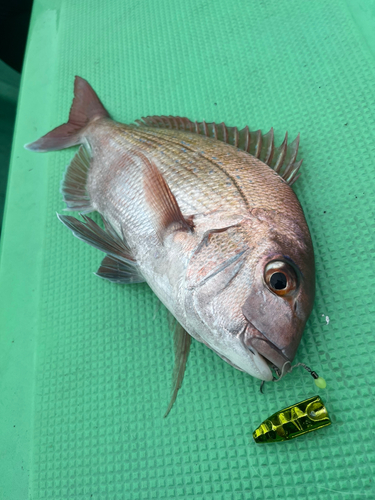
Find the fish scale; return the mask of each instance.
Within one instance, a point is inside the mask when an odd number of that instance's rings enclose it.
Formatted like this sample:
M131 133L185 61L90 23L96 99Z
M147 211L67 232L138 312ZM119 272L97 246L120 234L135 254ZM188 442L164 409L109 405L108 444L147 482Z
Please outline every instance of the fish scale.
M233 202L237 209L240 202L237 188L232 178L218 166L217 162L212 160L204 150L210 145L204 142L199 144L193 149L190 142L194 137L187 133L182 135L181 139L177 139L172 135L157 136L154 131L130 129L135 140L133 144L138 148L138 138L140 137L146 140L151 140L157 145L158 150L154 151L152 146L148 150L148 142L142 143L142 150L147 150L154 155L159 167L177 199L182 198L182 204L187 192L191 186L192 191L199 189L201 195L196 201L197 205L192 208L199 212L216 208L218 203L222 198L221 189L226 188L226 198L228 202ZM191 154L187 157L181 153L182 148L188 148ZM229 178L234 184L230 186L226 184ZM191 206L191 198L188 205ZM197 173L192 171L198 169ZM175 163L178 158L178 164Z
M186 148L199 157L200 173L199 183L205 185L210 177L208 173L211 169L215 169L214 176L218 189L227 187L225 179L229 179L233 184L232 191L235 205L238 206L238 191L243 194L242 198L248 207L263 207L273 210L285 211L285 203L282 202L284 191L289 199L289 206L296 205L296 212L300 210L300 206L296 197L291 196L290 190L284 187L285 182L261 161L254 157L234 148L227 144L200 135L179 131L180 137L175 137L175 131L167 129L154 131L150 129L134 129L133 133L135 140L134 145L137 145L137 139L152 140L163 151L166 158L161 164L164 175L168 176L169 170L176 171L182 179L186 192L186 182L190 182L188 176L174 165L175 159L182 160L181 149ZM211 185L205 191L205 195L212 196ZM273 196L273 190L280 190L280 197ZM241 175L242 185L240 186L236 179L237 175ZM148 146L147 142L142 144L142 148L147 150ZM179 167L185 167L184 170L189 171L184 164L179 162ZM224 181L220 174L221 171L224 175ZM217 204L217 196L213 202ZM174 194L178 197L178 190ZM193 185L195 180L190 181ZM226 199L230 202L230 198Z
M273 371L284 374L288 372L313 305L315 290L314 254L310 235L300 204L289 184L295 181L301 162L296 162L299 137L288 147L286 137L279 149L273 145L273 129L267 134L221 125L194 122L182 117L147 117L133 125L123 125L112 120L88 82L76 76L74 98L68 121L27 147L34 151L48 151L82 144L68 168L62 186L62 193L68 209L83 212L98 211L103 219L104 229L85 215L82 221L72 216L58 215L59 219L80 239L106 253L97 274L101 277L117 283L137 283L145 280L177 320L175 335L175 368L169 412L182 382L190 345L190 336L206 345L232 366L262 380L273 380Z

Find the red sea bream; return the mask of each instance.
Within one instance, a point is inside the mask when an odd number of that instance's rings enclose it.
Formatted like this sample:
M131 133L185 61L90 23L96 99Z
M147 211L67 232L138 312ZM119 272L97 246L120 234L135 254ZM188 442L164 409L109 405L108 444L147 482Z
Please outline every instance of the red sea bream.
M301 162L296 162L299 137L288 147L286 138L280 147L274 148L273 130L266 134L213 123L195 122L179 117L146 117L129 126L112 120L87 81L76 76L73 102L68 122L27 146L30 150L43 152L82 144L68 168L62 186L63 197L68 209L84 214L97 210L103 218L104 229L86 215L81 220L61 214L60 219L76 236L106 253L97 275L118 283L146 282L178 321L175 333L175 365L173 395L169 410L181 384L192 337L206 345L232 366L264 381L273 380L272 367L279 374L289 370L313 305L315 286L313 249L309 231L301 206L290 186L296 179Z

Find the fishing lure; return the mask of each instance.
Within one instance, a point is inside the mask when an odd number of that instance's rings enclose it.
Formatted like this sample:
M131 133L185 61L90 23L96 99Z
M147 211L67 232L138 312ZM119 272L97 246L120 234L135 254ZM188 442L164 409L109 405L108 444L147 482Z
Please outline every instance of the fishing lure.
M253 437L256 443L276 442L288 440L292 439L307 433L321 428L330 425L331 421L323 402L319 396L315 396L295 404L279 411L263 421L261 425L253 432Z

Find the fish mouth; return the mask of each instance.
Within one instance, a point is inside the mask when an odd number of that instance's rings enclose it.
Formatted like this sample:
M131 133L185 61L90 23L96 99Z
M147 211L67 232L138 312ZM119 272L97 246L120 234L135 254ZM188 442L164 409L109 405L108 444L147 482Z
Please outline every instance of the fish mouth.
M264 358L266 362L272 366L282 373L285 371L286 364L290 364L292 359L288 355L287 349L281 350L274 344L262 333L249 322L244 335L244 343L250 350L253 349Z

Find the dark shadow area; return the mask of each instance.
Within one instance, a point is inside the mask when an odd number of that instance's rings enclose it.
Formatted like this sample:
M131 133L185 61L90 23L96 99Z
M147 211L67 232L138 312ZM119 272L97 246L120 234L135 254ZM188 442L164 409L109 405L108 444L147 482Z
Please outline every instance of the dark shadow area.
M32 0L13 0L9 1L3 0L0 3L0 233L1 235L2 222L8 174L12 143L13 134L16 112L20 75L22 68L25 50L32 7Z
M31 0L2 0L0 3L0 59L17 72L21 73L27 37L33 1Z
M2 83L0 83L0 236L1 234L3 213L5 200L7 181L11 150L13 133L16 111L16 101L6 99L1 95ZM1 70L0 72L0 79L1 77Z

